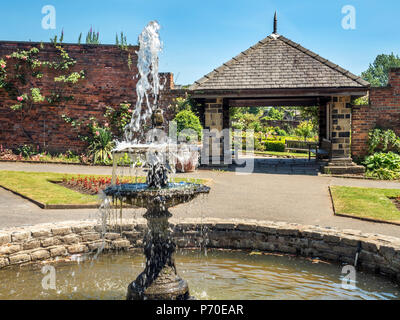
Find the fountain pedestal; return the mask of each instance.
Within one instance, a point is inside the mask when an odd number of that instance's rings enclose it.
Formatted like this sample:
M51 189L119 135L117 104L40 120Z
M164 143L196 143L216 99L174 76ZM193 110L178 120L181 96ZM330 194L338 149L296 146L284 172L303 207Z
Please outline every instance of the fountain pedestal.
M190 201L199 195L209 193L210 188L204 185L189 183L168 183L168 179L164 165L158 163L150 166L146 184L140 183L111 185L104 190L105 195L112 198L111 204L117 199L124 203L148 209L144 216L147 221L148 231L144 239L144 254L146 258L146 265L144 270L128 287L127 300L181 300L190 299L187 282L180 278L177 274L174 259L174 254L176 246L172 239L169 226L168 219L172 216L168 208Z
M168 219L172 216L167 210L157 206L148 209L144 216L147 220L148 232L144 239L144 254L146 258L146 265L145 269L128 287L127 300L185 300L189 299L189 290L187 282L177 275L174 259L174 254L176 246L172 239L169 229Z

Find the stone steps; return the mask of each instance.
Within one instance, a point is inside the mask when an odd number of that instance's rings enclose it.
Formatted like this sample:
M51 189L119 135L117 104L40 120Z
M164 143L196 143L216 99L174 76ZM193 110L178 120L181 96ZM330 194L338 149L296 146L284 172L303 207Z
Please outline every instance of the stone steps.
M323 167L323 170L322 170L324 174L361 174L365 173L365 167L354 164L355 165L345 166L336 165L334 166L327 166Z

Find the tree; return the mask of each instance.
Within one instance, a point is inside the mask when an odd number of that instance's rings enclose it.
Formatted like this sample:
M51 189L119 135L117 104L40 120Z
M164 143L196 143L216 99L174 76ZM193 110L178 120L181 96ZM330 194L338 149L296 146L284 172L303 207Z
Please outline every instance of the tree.
M175 116L174 120L177 124L177 132L180 137L188 141L196 142L201 140L202 132L203 129L200 122L199 118L190 110L182 110Z
M284 118L285 112L283 110L276 108L271 108L268 113L267 119L268 117L271 120L283 120Z
M305 142L307 139L307 138L311 137L313 132L314 128L312 121L302 121L298 126L296 129L296 133L300 136L304 138Z
M369 68L364 72L361 75L362 78L370 83L372 87L377 87L386 86L388 83L388 76L390 68L396 67L400 67L400 57L391 53L390 55L384 54L378 55L373 63L369 65Z

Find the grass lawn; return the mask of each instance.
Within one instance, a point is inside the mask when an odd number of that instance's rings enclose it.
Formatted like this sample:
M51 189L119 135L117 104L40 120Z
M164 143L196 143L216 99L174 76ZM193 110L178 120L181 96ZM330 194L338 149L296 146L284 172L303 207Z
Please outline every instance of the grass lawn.
M400 197L400 189L388 189L366 188L335 186L330 186L336 213L362 218L366 218L386 221L391 222L400 222L400 212L389 198Z
M89 195L81 193L51 182L52 181L61 181L65 177L76 177L77 174L54 173L44 172L33 172L11 171L0 171L0 185L10 190L20 194L26 197L34 200L44 205L94 205L99 203L98 195ZM196 183L207 183L207 181L205 180L189 178L175 178L176 182L184 181ZM109 177L105 175L81 175L81 177L89 176L100 177Z

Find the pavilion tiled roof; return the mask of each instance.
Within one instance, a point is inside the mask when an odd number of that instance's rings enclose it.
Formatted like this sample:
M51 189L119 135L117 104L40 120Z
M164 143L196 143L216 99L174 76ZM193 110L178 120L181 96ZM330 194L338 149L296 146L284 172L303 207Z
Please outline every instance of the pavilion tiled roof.
M274 33L269 36L203 77L194 83L190 88L190 90L270 89L289 88L347 88L368 87L369 83L361 78L294 42L280 35Z

